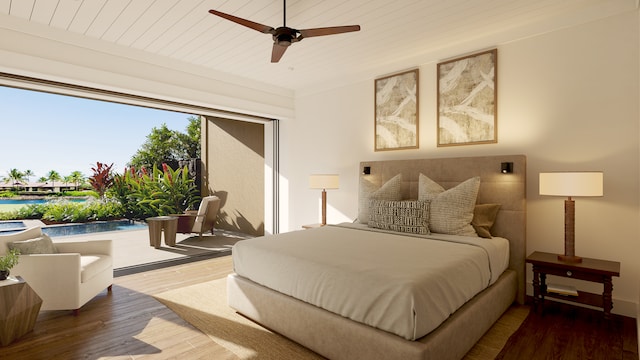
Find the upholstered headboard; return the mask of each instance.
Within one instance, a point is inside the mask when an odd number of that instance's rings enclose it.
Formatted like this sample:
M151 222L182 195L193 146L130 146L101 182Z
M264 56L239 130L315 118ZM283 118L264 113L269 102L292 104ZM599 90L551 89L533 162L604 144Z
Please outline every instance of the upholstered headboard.
M360 177L365 177L367 181L380 186L398 174L402 174L402 191L404 199L418 199L418 176L421 172L447 189L453 187L474 176L480 176L481 182L477 200L477 204L500 204L501 207L491 233L496 236L503 237L510 241L510 261L509 268L517 272L519 284L517 299L519 303L524 303L525 289L526 226L526 157L522 155L506 155L502 156L492 156L403 160L365 161L360 163ZM501 174L501 165L504 161L513 163L513 174ZM365 167L370 167L370 174L362 174Z

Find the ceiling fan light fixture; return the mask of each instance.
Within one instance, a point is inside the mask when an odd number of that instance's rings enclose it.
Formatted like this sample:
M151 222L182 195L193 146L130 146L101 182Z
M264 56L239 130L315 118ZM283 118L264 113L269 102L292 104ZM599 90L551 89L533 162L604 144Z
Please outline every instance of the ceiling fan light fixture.
M277 36L274 36L274 39L275 43L281 46L287 46L291 45L292 41L292 36L288 34L281 34Z

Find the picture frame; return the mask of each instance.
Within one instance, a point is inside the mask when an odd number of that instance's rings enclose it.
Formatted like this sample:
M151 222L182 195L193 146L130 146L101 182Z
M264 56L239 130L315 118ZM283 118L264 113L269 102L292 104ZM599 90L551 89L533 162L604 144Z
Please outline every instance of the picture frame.
M414 69L375 79L375 97L374 150L382 151L419 148L419 69Z
M463 145L497 143L497 49L494 49L438 63L437 68L437 147Z

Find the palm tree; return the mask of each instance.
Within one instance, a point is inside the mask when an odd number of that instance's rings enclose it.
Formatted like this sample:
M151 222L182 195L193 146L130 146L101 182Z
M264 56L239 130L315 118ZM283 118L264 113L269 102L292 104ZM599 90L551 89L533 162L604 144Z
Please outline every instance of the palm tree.
M14 185L21 185L21 182L23 182L25 176L23 172L21 172L17 169L13 168L8 171L8 176L4 178L5 183L9 183L10 182Z
M33 170L26 170L24 173L24 175L27 179L27 183L31 182L30 181L30 177L36 175L31 171Z
M53 170L51 170L47 175L47 180L50 180L52 183L52 191L56 190L55 189L55 181L61 180L61 176L60 175L57 171Z
M80 185L80 184L84 183L85 178L81 171L73 171L69 176L65 177L65 182L69 182L74 183L76 189L77 191Z

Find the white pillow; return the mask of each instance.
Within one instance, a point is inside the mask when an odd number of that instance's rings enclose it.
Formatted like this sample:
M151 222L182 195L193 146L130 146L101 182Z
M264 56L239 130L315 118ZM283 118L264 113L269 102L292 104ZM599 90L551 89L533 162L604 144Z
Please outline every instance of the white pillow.
M471 224L473 218L475 205L480 184L480 177L473 177L454 187L448 190L445 190L422 173L419 179L419 190L418 199L422 201L430 201L430 211L429 228L431 232L438 233L478 237L477 233Z
M384 184L379 188L363 177L360 178L359 191L359 204L358 223L367 224L369 219L369 213L370 201L371 199L382 200L401 200L401 184L402 178L401 174L398 174Z
M436 194L444 192L445 190L443 187L425 175L420 172L419 179L419 187L418 189L419 199L430 194Z
M22 255L33 254L53 254L58 252L52 241L52 239L47 235L43 233L41 236L33 239L21 240L8 243L8 247L11 249L18 249Z

